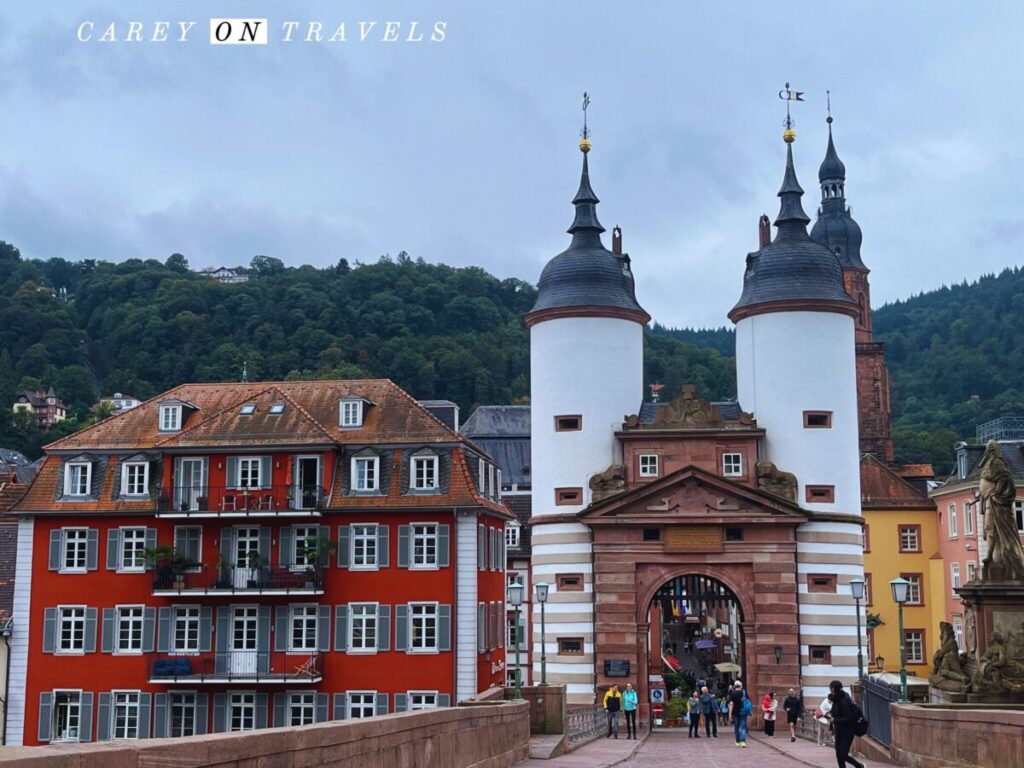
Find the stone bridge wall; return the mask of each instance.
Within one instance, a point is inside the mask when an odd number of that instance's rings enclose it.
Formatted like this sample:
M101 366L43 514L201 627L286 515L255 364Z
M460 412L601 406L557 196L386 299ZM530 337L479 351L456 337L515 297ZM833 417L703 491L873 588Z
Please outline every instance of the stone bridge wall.
M1017 708L993 708L961 706L947 707L893 704L891 708L892 718L892 755L896 765L918 768L1004 768L1024 766L1024 710Z

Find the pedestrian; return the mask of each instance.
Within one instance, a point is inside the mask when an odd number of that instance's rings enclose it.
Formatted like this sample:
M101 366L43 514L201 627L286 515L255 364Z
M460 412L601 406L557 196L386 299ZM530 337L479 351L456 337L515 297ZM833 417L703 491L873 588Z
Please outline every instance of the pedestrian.
M728 715L729 711L728 704L728 693L716 697L716 702L717 702L723 728L729 725Z
M795 742L796 738L795 733L796 729L796 725L802 713L802 703L799 697L797 697L794 688L789 688L787 697L784 702L783 707L787 716L787 722L791 736L791 742Z
M618 739L618 716L622 706L622 696L616 685L612 685L606 693L603 700L603 706L606 712L608 728L607 738L611 738L614 734L614 739Z
M859 768L864 768L864 764L850 756L855 734L855 726L860 716L860 712L849 695L843 689L842 683L834 679L829 686L832 696L832 703L830 717L832 723L835 742L835 750L838 768L845 768L849 765Z
M831 724L829 717L832 705L832 695L830 692L823 700L814 714L817 722L817 744L820 746L829 746L829 733L831 729Z
M699 724L701 712L701 705L698 693L695 689L687 702L687 709L689 720L689 738L699 738Z
M627 730L627 739L631 739L636 740L637 736L636 718L638 703L638 695L631 683L627 683L625 692L623 692L622 701Z
M711 695L707 686L702 686L700 698L701 706L701 712L704 718L706 736L711 737L712 735L717 738L717 731L718 707L715 697Z
M763 715L765 734L768 737L774 737L776 716L778 702L774 692L769 692L763 699L761 704Z
M729 714L733 724L736 743L738 747L746 748L747 728L747 719L752 711L752 705L743 688L742 681L736 680L728 698Z

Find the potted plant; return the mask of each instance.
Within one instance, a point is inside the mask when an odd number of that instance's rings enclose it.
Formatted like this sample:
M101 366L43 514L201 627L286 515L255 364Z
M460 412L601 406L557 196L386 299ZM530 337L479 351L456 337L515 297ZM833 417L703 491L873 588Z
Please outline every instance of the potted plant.
M187 567L187 561L175 551L171 545L162 545L144 551L144 557L150 567L154 567L157 572L157 584L166 589L169 584L171 589L180 590L185 588L184 568Z
M670 727L681 727L685 716L686 702L682 697L674 696L668 700L666 711L666 725Z
M305 563L305 589L310 590L316 588L317 576L317 567L327 562L336 549L334 544L328 538L313 537L305 541L305 546L300 553Z

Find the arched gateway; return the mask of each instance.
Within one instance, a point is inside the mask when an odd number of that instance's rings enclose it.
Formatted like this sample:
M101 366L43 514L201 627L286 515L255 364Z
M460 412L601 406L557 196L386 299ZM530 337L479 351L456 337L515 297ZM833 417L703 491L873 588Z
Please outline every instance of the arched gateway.
M715 664L738 664L750 697L800 684L800 655L797 604L797 527L808 519L794 502L756 488L740 485L691 464L654 481L591 504L579 517L592 531L595 623L594 669L597 694L613 684L633 683L639 691L642 718L650 714L650 688L659 685L666 667L665 650L696 673L696 662L711 667L711 681L724 684L736 674L719 674Z

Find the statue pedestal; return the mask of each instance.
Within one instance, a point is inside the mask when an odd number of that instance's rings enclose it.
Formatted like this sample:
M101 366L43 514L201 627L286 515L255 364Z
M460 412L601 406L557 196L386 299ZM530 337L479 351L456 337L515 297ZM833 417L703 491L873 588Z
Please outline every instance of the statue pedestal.
M999 630L1007 644L1008 657L1020 660L1024 653L1024 582L1016 581L1001 582L973 580L957 590L965 606L964 644L969 657L977 661L984 653L992 632ZM973 613L973 636L970 617Z

